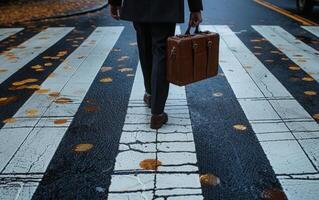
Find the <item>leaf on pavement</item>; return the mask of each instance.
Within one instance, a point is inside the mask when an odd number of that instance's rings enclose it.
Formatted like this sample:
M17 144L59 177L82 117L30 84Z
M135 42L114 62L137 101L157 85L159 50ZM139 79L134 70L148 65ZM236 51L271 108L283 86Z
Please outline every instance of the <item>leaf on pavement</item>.
M140 164L139 164L142 169L147 170L157 170L159 166L163 165L162 164L159 160L155 159L146 159L142 161L141 160Z
M233 126L233 128L240 131L244 131L248 129L247 128L245 125L239 124L237 124Z
M316 96L317 94L317 92L313 91L305 91L304 94L308 96Z
M113 81L113 79L109 77L105 78L100 79L100 82L103 83L109 83Z
M31 78L29 79L25 79L21 81L18 81L11 84L14 86L19 86L23 85L27 83L33 83L38 81L38 79Z
M31 109L26 110L25 114L27 115L25 116L32 117L37 116L38 112L38 110L36 109L31 108Z
M3 123L15 123L16 121L16 119L14 118L8 118L4 120L3 119Z
M122 56L118 59L116 60L120 62L123 61L130 59L129 58L129 56Z
M112 69L112 67L105 66L107 67L103 67L101 68L101 72L105 72L113 70Z
M75 145L72 149L74 150L72 151L79 152L86 152L92 149L93 148L93 144L79 144Z
M203 174L205 175L201 175L200 178L200 182L202 186L216 186L220 184L220 178L212 174Z

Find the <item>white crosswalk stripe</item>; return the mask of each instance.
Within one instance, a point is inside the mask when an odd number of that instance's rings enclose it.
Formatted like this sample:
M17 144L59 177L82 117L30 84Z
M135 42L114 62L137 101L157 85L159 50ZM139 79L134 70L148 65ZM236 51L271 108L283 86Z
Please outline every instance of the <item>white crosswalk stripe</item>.
M239 102L260 142L267 156L289 199L295 199L304 195L304 190L300 190L300 185L305 188L309 182L301 180L293 180L281 175L282 174L307 174L318 173L319 165L317 147L313 144L319 143L319 139L311 139L319 137L319 126L312 118L284 87L240 40L231 30L228 26L205 26L201 29L205 29L218 32L221 36L221 44L220 65ZM308 195L310 200L319 195L318 191L314 191ZM313 181L308 188L312 188ZM310 128L313 132L308 132ZM319 184L318 180L315 185ZM293 181L294 187L291 185Z
M315 36L319 37L319 27L317 26L303 26L301 27L308 31L315 35Z
M203 199L200 186L195 147L186 96L184 87L171 86L166 109L170 119L168 123L158 131L149 128L150 114L150 110L145 106L141 100L144 94L143 87L144 89L142 73L139 65L135 78L129 102L129 106L126 117L120 142L119 153L116 159L114 174L112 175L111 184L109 191L109 200L140 199L157 199L187 199L196 200ZM140 165L141 162L149 159L158 160L163 164L156 170L143 170ZM180 35L180 28L177 27L176 33ZM169 175L163 172L171 172ZM139 141L140 141L146 144L140 144Z
M203 25L200 29L218 32L221 36L220 65L237 99L287 195L290 200L302 199L307 200L317 199L319 195L319 148L319 125L281 83L245 45L228 26L220 26ZM15 123L7 123L0 130L0 178L8 182L0 184L0 199L31 199L58 146L103 63L123 31L123 27L98 27L86 40L55 69L54 73L41 84L41 89L48 92L35 92L14 115ZM188 199L192 200L203 199L198 170L196 152L186 95L185 87L171 86L166 108L169 118L168 124L156 132L149 128L150 110L142 103L144 83L140 66L138 66L129 102L114 169L109 190L108 200L133 199ZM5 72L0 73L0 84L70 32L74 28L48 28L17 47L0 55L0 69L4 68ZM252 27L318 82L319 74L319 60L318 51L303 43L279 26L256 26ZM140 167L141 162L158 160L162 163L157 170L147 170ZM24 29L0 29L0 41L18 32ZM318 37L319 27L302 27ZM66 120L61 124L54 123L56 120ZM176 32L180 34L179 25Z
M23 28L0 28L0 41L1 41L23 30Z
M53 97L48 94L33 94L14 116L18 123L10 124L6 124L0 131L0 144L1 160L0 169L2 174L43 174L47 167L69 125L77 111L90 86L109 53L123 30L123 27L98 27L90 36L79 48L75 51L54 71L55 76L48 78L40 87L48 89L52 92L59 93L60 97ZM15 192L15 189L3 187L0 187L0 194L10 193L11 190ZM57 119L66 119L67 123L62 125L58 125L53 122ZM70 99L73 103L60 104L61 97ZM36 110L35 115L30 117L27 113L31 110ZM22 187L22 192L30 187ZM36 187L33 182L33 193Z
M319 61L319 52L311 47L305 44L286 31L282 28L277 26L252 26L256 30L270 42L286 55L289 58L295 63L301 67L306 73L314 78L319 83L319 69L318 65Z
M0 67L2 72L0 74L0 84L24 66L43 52L53 45L70 32L74 28L66 27L58 27L56 28L49 28L39 33L30 39L25 42L21 44L17 47L10 50L11 51L3 52L0 56Z

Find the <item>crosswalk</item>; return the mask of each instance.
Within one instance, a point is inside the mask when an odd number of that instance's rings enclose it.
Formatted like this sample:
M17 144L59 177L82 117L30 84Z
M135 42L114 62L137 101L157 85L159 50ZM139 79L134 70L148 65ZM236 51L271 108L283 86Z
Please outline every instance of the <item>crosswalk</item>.
M21 107L17 111L11 118L15 121L6 123L0 130L0 199L31 199L46 171L60 143L103 64L116 43L121 37L124 27L115 25L114 27L97 27L84 42L63 61L54 71L54 76L49 76ZM310 200L318 198L319 178L319 124L285 87L227 25L203 25L201 29L217 32L221 35L220 54L220 66L235 95L288 198L294 200L301 199ZM166 109L170 117L168 124L162 129L155 131L149 128L149 111L140 100L143 95L143 81L140 67L138 65L126 115L110 185L108 199L114 200L129 199L206 199L201 190L199 167L196 156L196 145L192 130L192 123L185 88L172 85ZM70 33L75 28L71 27L56 28L47 28L18 46L0 54L0 84L16 74L15 73ZM251 27L311 77L318 83L319 75L319 52L301 41L281 27L256 25ZM22 28L0 29L0 42L24 29ZM319 27L301 27L319 38ZM177 34L181 33L179 25L176 30ZM0 94L0 99L6 98Z

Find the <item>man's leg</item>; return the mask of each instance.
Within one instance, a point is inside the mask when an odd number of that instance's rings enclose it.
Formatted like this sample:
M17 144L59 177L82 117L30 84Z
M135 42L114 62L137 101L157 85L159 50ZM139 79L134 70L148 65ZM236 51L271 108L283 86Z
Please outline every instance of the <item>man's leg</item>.
M152 23L151 27L152 41L152 52L153 56L152 73L152 78L151 82L152 88L152 99L151 106L153 115L158 115L163 113L169 90L169 83L166 78L166 44L167 38L175 34L175 29L176 23Z
M140 61L144 79L145 90L150 96L152 92L151 89L151 84L152 64L152 50L151 52L152 46L152 42L150 24L146 23L133 22L134 27L136 31L137 39L139 54Z

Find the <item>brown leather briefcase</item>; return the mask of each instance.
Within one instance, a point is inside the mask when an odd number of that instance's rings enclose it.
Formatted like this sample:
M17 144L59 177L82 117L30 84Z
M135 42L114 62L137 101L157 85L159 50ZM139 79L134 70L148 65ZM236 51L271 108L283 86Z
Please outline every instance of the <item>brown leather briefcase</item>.
M218 72L219 48L219 34L207 31L203 32L200 32L197 26L196 29L195 34L190 34L190 27L189 27L184 35L179 35L168 38L167 43L167 80L171 83L182 86L199 81L205 79L216 76Z

